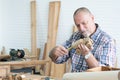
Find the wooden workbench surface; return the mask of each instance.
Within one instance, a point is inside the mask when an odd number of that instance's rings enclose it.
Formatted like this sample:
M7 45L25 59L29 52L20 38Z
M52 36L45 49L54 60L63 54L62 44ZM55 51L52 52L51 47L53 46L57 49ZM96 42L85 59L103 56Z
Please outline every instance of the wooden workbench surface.
M50 61L46 60L33 60L31 61L16 61L4 62L0 62L0 66L3 65L18 66L27 66L38 65L45 64Z

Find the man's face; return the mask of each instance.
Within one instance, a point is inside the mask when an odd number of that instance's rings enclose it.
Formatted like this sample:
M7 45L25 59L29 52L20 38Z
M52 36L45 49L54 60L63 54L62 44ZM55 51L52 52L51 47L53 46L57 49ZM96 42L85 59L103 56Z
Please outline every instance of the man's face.
M88 36L92 34L93 32L94 16L93 18L93 16L89 14L84 12L81 12L79 13L74 16L74 20L77 27L80 32L85 36L87 35Z

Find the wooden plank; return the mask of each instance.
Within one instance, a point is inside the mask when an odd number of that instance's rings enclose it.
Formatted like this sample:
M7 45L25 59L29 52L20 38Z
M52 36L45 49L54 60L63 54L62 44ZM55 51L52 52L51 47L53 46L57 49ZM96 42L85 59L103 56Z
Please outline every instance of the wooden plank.
M38 55L37 54L37 48L36 43L37 45L36 40L36 1L31 1L31 47L32 51L31 49L32 54Z
M0 55L0 60L3 59L10 59L10 57L12 56L8 55L2 54L4 55Z
M47 51L46 51L49 55L49 52L52 48L56 46L56 40L58 28L59 16L60 12L60 8L61 2L59 1L52 1L54 2L50 2L49 5L49 19L48 23L49 21L48 26L48 34L47 47ZM54 64L52 61L51 66L49 66L51 70L49 74L53 77L61 78L63 75L65 71L65 64ZM47 57L49 56L47 55L46 55Z
M47 49L46 52L49 54L49 52L56 45L57 28L58 28L58 17L59 17L59 13L58 13L60 9L59 10L60 6L59 7L57 7L58 9L55 11L55 7L57 2L51 2L49 3L48 40L47 40ZM50 71L50 72L48 72L48 74L47 75L50 75L53 76L52 74L55 72L53 70L54 70L53 66L50 64L49 64L47 69L50 69L50 70L47 71ZM45 56L48 58L48 55ZM60 4L58 3L58 4ZM57 16L56 15L57 15ZM52 67L51 67L52 66ZM52 70L51 69L52 69ZM51 71L50 70L51 70ZM51 72L51 73L50 73Z
M58 22L59 18L60 6L60 1L56 1L54 2L50 2L49 5L49 15L48 28L48 33L47 44L47 48L46 52L49 53L50 50L54 47L55 47L56 43L57 32L58 28ZM48 55L45 56L48 58Z
M34 60L30 61L18 61L4 62L0 62L0 66L4 65L8 65L12 68L10 69L20 69L26 67L34 67L40 65L45 65L45 67L48 65L49 61L47 60ZM46 71L47 71L47 70L46 69Z
M42 60L45 60L46 58L47 53L46 52L47 47L47 43L45 43L44 48L44 50ZM44 69L44 65L40 65L42 66L39 68L43 70Z
M52 62L51 71L51 76L58 78L62 78L63 75L65 71L65 64L56 64ZM60 3L56 3L55 8L54 6L55 10L54 12L56 12L58 14L60 13ZM59 20L59 15L56 15L56 17L58 17ZM53 29L54 31L53 32L55 32L54 28L55 29L54 27ZM56 40L54 38L55 41L54 42L56 42ZM53 24L55 24L54 22ZM52 6L52 3L51 4ZM57 20L58 19L56 19L56 20ZM57 23L58 25L58 22ZM56 33L57 35L57 32ZM53 33L53 34L54 34L55 33ZM54 37L54 36L53 35L53 37ZM55 43L55 44L56 44L57 43Z
M37 48L37 53L36 60L39 60L40 54L40 48ZM35 71L38 72L40 71L40 65L36 65L38 66L35 66Z
M43 57L42 58L43 60L47 59L47 51L46 53L47 49L47 43L45 43L44 48Z
M41 49L39 48L37 48L37 59L38 61L40 57L40 53Z
M21 66L28 67L36 65L40 65L45 64L49 62L48 60L34 60L30 61L17 61L5 62L0 62L0 66L4 65L17 66Z
M45 70L46 66L49 66L49 63L45 65L41 65L39 69L41 70L39 70L41 75L46 75L51 71L46 72L46 68ZM45 60L46 55L47 55L46 51L47 43L45 43L44 48L43 57L42 55L42 60ZM48 70L50 70L49 68Z

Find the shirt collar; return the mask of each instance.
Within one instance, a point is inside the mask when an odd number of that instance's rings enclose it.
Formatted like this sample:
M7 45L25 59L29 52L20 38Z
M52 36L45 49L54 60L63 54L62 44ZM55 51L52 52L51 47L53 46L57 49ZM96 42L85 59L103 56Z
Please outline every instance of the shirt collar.
M99 35L101 31L99 25L98 24L94 24L96 25L96 31L92 36L91 34L91 39L95 42L96 42Z

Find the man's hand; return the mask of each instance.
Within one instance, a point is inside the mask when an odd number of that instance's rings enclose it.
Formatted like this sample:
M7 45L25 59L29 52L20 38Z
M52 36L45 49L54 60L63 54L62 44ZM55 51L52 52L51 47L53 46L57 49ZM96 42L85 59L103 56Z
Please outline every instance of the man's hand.
M68 51L65 47L61 46L56 46L56 47L52 49L49 55L49 56L52 60L53 61L55 62L56 60L59 56L68 55Z
M84 56L90 52L93 48L94 47L88 47L84 44L81 43L79 44L77 49L79 49L80 50L82 55Z
M86 45L87 49L91 49L89 50L93 49L93 43L92 38L91 40L88 36L87 38L80 39L76 41L73 43L72 43L71 47L68 48L68 52L69 51L73 48L76 49L76 53L79 54L81 54L81 52L84 52L80 50L83 49ZM85 51L86 51L86 50L85 49Z
M68 53L68 51L65 47L61 46L56 46L53 51L53 54L58 57L61 56L69 54Z

